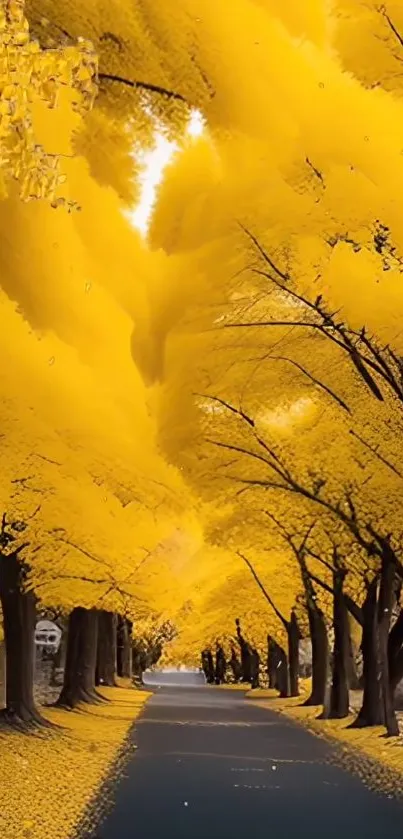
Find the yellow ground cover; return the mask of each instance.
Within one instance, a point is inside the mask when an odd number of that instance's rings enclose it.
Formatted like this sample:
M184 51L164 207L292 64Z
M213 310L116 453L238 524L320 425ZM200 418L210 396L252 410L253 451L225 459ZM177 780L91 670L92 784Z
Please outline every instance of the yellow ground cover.
M42 732L38 735L26 735L16 732L0 731L0 836L6 839L72 839L94 797L120 754L130 727L139 714L150 693L120 687L102 689L103 695L111 701L98 706L89 706L73 712L56 709L44 709L44 716L62 728Z
M345 745L346 751L353 752L357 750L395 772L403 773L403 736L397 738L385 738L385 728L378 727L359 729L349 729L348 727L355 717L356 712L350 714L348 718L340 720L317 720L321 708L315 707L301 707L301 703L307 695L309 686L307 681L302 687L300 698L279 699L276 691L264 690L248 691L245 696L260 705L259 706L279 712L304 725L317 734L335 739ZM398 717L400 730L403 735L403 714L399 712Z
M233 690L247 692L249 691L249 687L241 684L224 684L219 687L224 690Z

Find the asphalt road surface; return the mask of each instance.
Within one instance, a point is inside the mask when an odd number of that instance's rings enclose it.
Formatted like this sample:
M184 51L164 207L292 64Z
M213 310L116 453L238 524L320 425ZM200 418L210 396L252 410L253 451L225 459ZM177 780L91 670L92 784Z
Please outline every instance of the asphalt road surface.
M357 778L327 762L332 753L332 747L292 722L277 714L257 707L241 693L203 687L161 687L147 704L133 732L133 741L139 746L114 793L115 807L96 833L97 839L240 839L246 836L256 839L306 839L401 839L403 835L403 803L369 791Z

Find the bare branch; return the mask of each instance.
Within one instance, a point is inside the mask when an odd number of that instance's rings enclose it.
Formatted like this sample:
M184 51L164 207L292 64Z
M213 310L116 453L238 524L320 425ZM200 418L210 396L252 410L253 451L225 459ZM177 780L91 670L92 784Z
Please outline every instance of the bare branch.
M307 164L311 169L315 175L321 182L323 186L324 187L325 187L324 180L322 173L314 166L308 157L305 158Z
M32 452L34 456L43 460L53 465L62 466L62 463L52 460L52 459L41 454L36 452Z
M260 580L250 560L239 551L237 551L237 555L243 560L251 572L252 575L265 597L268 602L285 629L289 628L288 627L288 622L283 616L274 603L266 588L264 586Z
M403 479L403 476L393 464L379 453L379 451L366 441L356 432L352 429L348 432L355 438L368 450L381 462L395 473L399 478Z
M228 402L216 397L206 396L203 397L219 404L226 408L235 415L246 422L253 430L253 434L256 441L259 445L278 465L281 465L278 457L272 448L257 434L255 421L242 410L236 408ZM285 466L281 464L284 474L289 475L288 470ZM246 450L242 453L248 453ZM263 459L265 463L267 461Z
M306 549L309 555L313 558L318 561L332 573L336 571L335 567L328 562L322 557L310 548Z
M76 544L70 540L60 536L57 540L73 548L91 560L108 568L109 564L103 559L95 556L87 550ZM108 572L111 576L110 572Z
M209 438L206 438L206 442L217 447L247 455L263 463L273 469L279 476L285 478L281 470L276 463L270 463L268 459L261 455L256 452L251 451L242 447L213 440Z
M140 81L133 81L117 75L101 72L97 74L100 80L116 82L132 88L133 89L142 90L151 93L155 93L164 97L180 101L189 106L189 104L185 98L179 93L151 83Z
M324 590L328 593L332 595L334 594L334 588L312 572L313 571L309 570L310 577L311 577L313 581L317 584Z
M288 362L302 372L310 381L328 394L331 398L337 402L337 404L347 412L351 414L351 410L343 400L335 392L322 382L311 374L301 365L292 359L281 356L270 356L270 360L279 360Z
M392 31L401 47L403 47L403 38L388 14L384 5L380 9L382 15L388 24L391 30Z
M272 270L276 276L253 268L254 272L266 277L279 289L320 318L320 323L301 320L291 321L261 321L248 323L223 324L220 328L240 328L270 326L296 326L318 330L350 356L351 362L366 385L378 401L383 401L383 395L377 383L368 368L381 377L396 394L401 402L403 400L403 392L400 383L390 369L377 346L375 341L367 338L364 328L358 335L359 340L363 342L372 357L367 356L360 352L357 343L353 343L350 336L357 336L355 332L342 323L337 323L333 314L327 311L322 304L322 298L320 294L314 303L285 284L291 277L279 269L265 251L255 236L244 227L240 225L248 237L253 242L259 253Z
M278 268L265 251L257 239L242 223L238 222L239 226L253 243L265 261L270 267L278 276L283 282L287 282L290 278L288 274L283 272Z
M229 403L221 398L208 395L204 394L194 393L193 395L200 398L216 402L230 411L236 415L238 415L242 418L253 428L255 427L255 423L253 419L240 409L237 409Z

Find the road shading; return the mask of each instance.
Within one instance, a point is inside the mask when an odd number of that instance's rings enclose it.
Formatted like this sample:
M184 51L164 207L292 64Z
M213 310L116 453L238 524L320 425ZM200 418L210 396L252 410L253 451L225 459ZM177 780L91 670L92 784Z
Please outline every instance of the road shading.
M160 839L164 836L179 839L240 839L250 834L256 839L265 839L273 833L277 839L308 835L313 839L339 839L343 835L361 839L396 839L396 824L403 823L403 803L374 793L358 779L335 764L335 747L321 740L290 720L245 700L241 692L222 691L216 687L189 688L159 688L146 706L135 727L132 740L137 747L134 755L115 791L114 808L96 834L97 839L133 839L143 835L150 839Z

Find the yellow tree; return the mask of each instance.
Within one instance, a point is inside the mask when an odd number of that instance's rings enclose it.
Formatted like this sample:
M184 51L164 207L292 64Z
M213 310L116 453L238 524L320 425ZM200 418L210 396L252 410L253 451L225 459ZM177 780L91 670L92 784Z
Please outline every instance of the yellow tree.
M178 634L167 650L164 661L199 666L201 651L205 646L213 650L219 638L229 659L232 647L237 646L234 621L239 617L245 637L259 651L261 662L267 657L267 634L273 634L283 642L284 626L263 596L257 596L256 584L239 556L227 548L205 544L196 558L200 570L192 575L191 600L186 602L174 619ZM255 562L258 570L279 606L286 612L291 608L294 588L293 584L286 593L280 581L279 570L283 571L286 579L286 564L280 552L278 557L258 557Z
M327 43L310 34L307 21L296 20L294 7L287 20L275 3L248 4L240 2L227 30L231 29L231 51L218 22L206 14L203 21L215 44L220 39L222 64L215 70L218 94L206 113L212 138L201 142L175 161L162 189L152 231L153 242L184 256L178 282L192 271L198 285L192 296L200 310L195 313L212 327L217 316L228 318L228 313L203 309L202 285L219 286L225 300L238 295L239 308L245 307L260 294L260 321L279 329L276 339L258 336L251 318L241 318L249 331L246 338L232 338L240 360L242 350L256 348L259 359L288 333L287 356L275 359L306 377L344 411L353 407L361 422L367 414L369 438L362 435L362 427L350 428L358 445L351 456L362 458L362 445L389 466L390 474L382 471L382 492L389 497L389 482L396 473L396 464L388 457L400 422L396 412L396 397L401 401L399 378L400 339L397 333L397 315L401 308L398 206L400 201L401 151L396 127L402 120L401 103L383 91L367 90L357 80L343 72L344 53L340 45L339 56L330 49L338 20L330 15ZM171 386L159 392L171 420L175 414L174 402L189 419L195 407L190 369L183 360L183 346L192 346L194 360L206 353L207 338L186 334L180 316L165 339L165 376ZM298 329L308 328L322 339L326 335L339 354L332 357L333 368L343 357L350 366L342 365L348 388L343 396L332 386L336 378L324 379L302 363L300 353L318 345L298 337ZM341 134L336 128L340 109L353 108L358 119ZM260 262L246 234L249 229L265 232ZM217 370L209 372L201 360L202 371L196 385L217 382ZM368 329L392 344L391 352L381 353L379 339L368 338ZM319 344L320 365L328 372L331 354ZM224 64L237 95L231 97L221 73ZM198 42L199 51L214 76L202 38ZM297 26L311 39L301 42L294 39ZM250 273L242 285L233 278L248 269ZM285 63L291 68L287 78L276 69ZM385 134L379 132L379 125L389 125L385 149ZM263 272L260 285L249 275ZM331 313L343 307L342 321ZM198 190L204 171L204 194ZM282 402L289 408L289 390ZM219 133L218 120L228 131ZM251 67L255 83L249 84ZM252 387L247 396L253 405ZM180 439L187 433L181 424ZM192 170L197 201L193 195ZM178 383L186 378L185 389ZM285 409L276 403L273 410ZM174 433L169 438L175 448ZM166 412L163 433L167 431ZM398 523L394 535L399 539Z
M155 0L123 6L93 3L90 14L66 0L56 9L44 0L30 0L27 14L45 52L63 34L67 49L78 33L91 38L99 55L101 94L89 118L74 122L67 96L60 109L68 154L81 150L98 182L111 185L126 202L132 198L127 176L130 150L136 138L147 142L157 116L178 135L189 106L202 108L211 134L176 160L163 187L152 230L152 242L176 255L167 262L160 254L150 262L138 244L129 244L128 227L117 221L119 202L96 188L83 161L66 161L68 200L86 202L96 216L56 216L45 204L35 216L11 200L8 207L29 233L28 257L42 258L35 243L45 223L55 243L67 242L58 255L58 305L52 310L53 275L49 260L43 289L34 286L14 257L14 239L8 248L5 287L34 327L57 333L44 339L58 348L50 357L50 369L61 369L57 387L64 409L71 398L68 422L45 398L54 391L47 377L43 386L41 415L82 458L86 470L126 504L134 475L143 490L139 503L153 505L156 495L143 475L152 473L155 486L170 487L169 511L174 512L182 487L178 474L163 464L156 449L156 428L148 413L150 405L159 422L159 438L168 454L190 474L195 463L189 453L189 440L228 450L227 461L209 452L197 470L196 487L206 495L225 494L227 483L252 481L236 447L246 444L244 432L228 426L228 412L233 420L242 402L241 384L279 339L287 345L287 355L276 353L267 398L267 367L261 365L248 392L248 415L259 420L257 435L280 434L275 453L287 470L294 457L305 499L315 504L325 479L327 511L334 514L346 472L337 468L342 457L357 470L357 438L346 435L349 409L365 416L367 388L377 400L382 363L371 378L371 347L347 352L352 333L366 323L377 332L386 313L388 342L395 334L399 308L400 128L402 116L399 103L383 91L365 90L359 81L343 72L346 48L335 54L337 19L322 2L303 12L295 2L285 10L279 2L237 0L232 16L220 19L215 10L186 0L163 7ZM304 336L296 338L293 316L308 304L292 297L289 289L309 299L320 322L308 322L313 334L321 333L314 350L326 374L332 357L322 339L330 332L323 322L336 307L344 306L343 339L337 346L345 360L347 394L339 395L335 372L330 380L306 367L303 357L313 344ZM104 259L109 237L94 261L95 241L90 228L106 206L114 219L113 231L129 254L124 278L112 294L113 258ZM339 409L343 412L341 440L336 459L329 446L321 467L313 457L318 445L330 442ZM241 337L216 338L217 317L228 319L228 306L242 323ZM280 321L276 338L263 336L244 313L252 301L260 320ZM264 232L264 253L279 270L274 281L247 231ZM375 487L397 498L392 476L372 485L373 495L362 503L374 509ZM355 110L356 120L345 133L337 131L340 111ZM378 528L373 540L366 524L360 538L379 547L388 530ZM142 273L147 292L129 290L132 268ZM273 468L276 462L266 450L258 469ZM48 142L50 133L39 107L36 118ZM125 352L135 319L132 347L136 365ZM388 400L382 427L395 417ZM206 395L220 406L221 413L206 408ZM254 435L252 460L256 463L261 445ZM281 427L292 425L293 433L281 440ZM388 509L387 517L398 536L398 523ZM374 411L370 428L377 430L380 415ZM353 534L354 521L348 514L344 526ZM78 397L85 394L84 409L78 414ZM332 324L333 338L340 338L340 326ZM378 444L377 436L369 438L372 454ZM230 455L242 473L231 472ZM220 435L211 440L212 420ZM84 293L91 305L83 310ZM71 381L79 368L78 386ZM106 351L97 359L100 343ZM288 66L287 77L277 68ZM71 271L70 250L76 267Z
M99 60L99 94L96 105L75 138L75 149L89 160L92 173L100 183L112 186L125 203L133 203L137 190L133 161L133 149L152 145L156 122L172 136L180 136L188 118L190 108L202 109L215 94L197 58L196 34L200 23L200 10L187 2L161 4L151 0L145 3L113 0L107 4L96 0L84 9L80 3L63 0L55 7L51 0L27 0L27 13L33 33L42 45L48 47L63 40L68 45L79 35L91 39Z
M3 422L9 429L5 453L8 469L3 471L2 491L6 541L19 551L7 551L7 568L20 557L21 545L11 541L13 520L26 525L35 511L36 492L44 499L24 547L24 568L30 569L27 582L45 604L84 609L124 610L141 585L135 575L139 558L172 532L174 516L184 510L184 493L175 471L163 463L155 448L153 425L149 417L143 383L129 356L134 312L140 319L141 291L133 291L132 272L147 262L138 239L121 216L119 202L105 189L95 186L84 163L73 159L71 137L81 124L82 113L92 105L96 76L96 58L86 40L58 47L31 42L21 3L5 4L4 9L4 66L13 73L4 90L4 176L20 178L23 198L46 197L52 203L22 204L12 185L1 205L3 238L2 305L3 315L3 359L10 359L2 374ZM8 704L9 717L36 717L32 704L32 667L24 659L14 693ZM99 225L105 216L117 226L103 236L105 251L94 258L94 237L91 231L96 207ZM82 222L54 209L64 203L76 207L87 194L91 223L85 215ZM124 239L122 264L118 283L110 281L117 264L109 244L120 236ZM62 156L66 165L61 199L58 163ZM169 587L161 556L158 561L160 584ZM34 612L31 607L24 629L32 635ZM16 519L14 481L18 481L20 510ZM149 582L147 608L151 608L150 597L153 586L158 601L155 569L153 585ZM32 606L32 596L19 587L16 593ZM21 312L37 332L38 338L31 334ZM32 271L41 264L41 283ZM9 668L15 668L15 657L10 649ZM154 521L157 507L161 507L157 527ZM51 118L43 104L53 106ZM49 238L40 244L44 228ZM22 612L11 608L14 619ZM25 650L31 649L29 640L23 644ZM97 556L102 568L96 573ZM133 528L139 540L133 544Z

